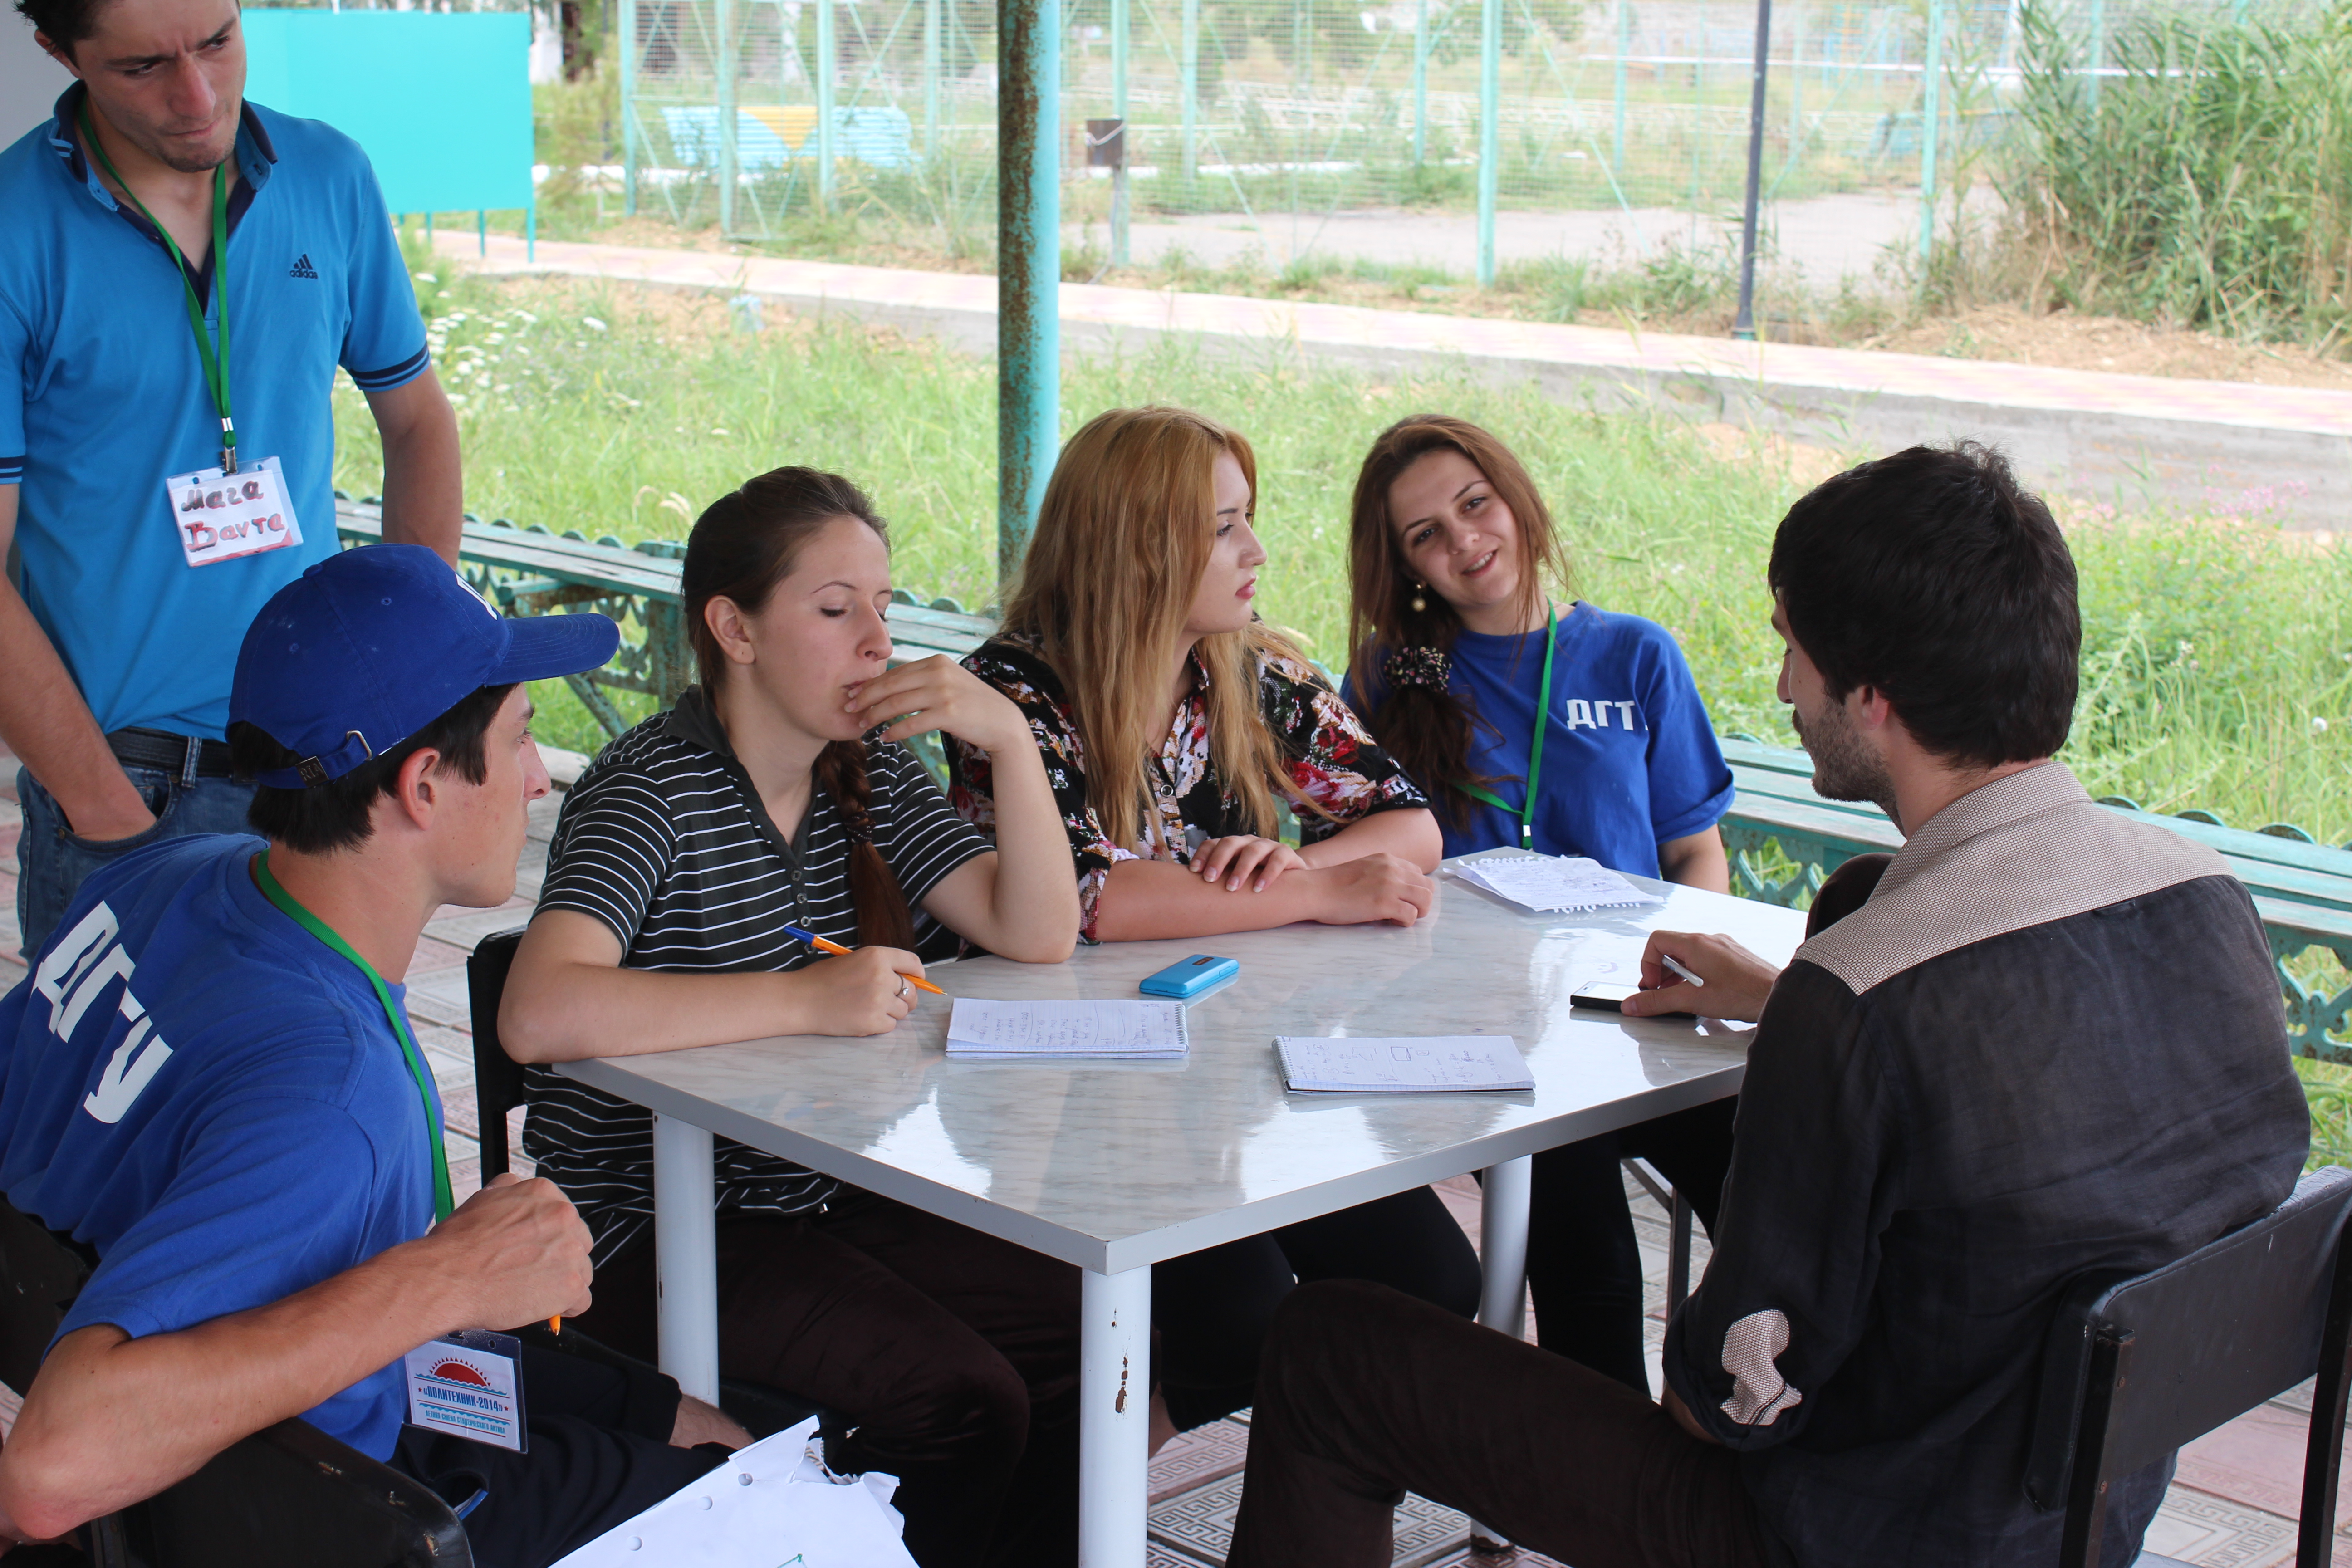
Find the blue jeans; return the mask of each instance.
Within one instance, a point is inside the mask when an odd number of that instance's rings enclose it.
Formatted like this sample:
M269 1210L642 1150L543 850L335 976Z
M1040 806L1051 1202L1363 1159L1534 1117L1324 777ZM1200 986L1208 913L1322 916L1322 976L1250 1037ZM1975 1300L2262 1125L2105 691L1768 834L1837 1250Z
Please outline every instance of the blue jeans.
M253 786L225 777L184 778L180 772L131 766L123 770L158 820L148 830L121 840L93 842L74 834L56 799L24 768L16 775L23 826L17 840L17 914L26 962L30 964L63 917L79 884L92 873L135 850L163 840L199 834L250 832L246 818Z

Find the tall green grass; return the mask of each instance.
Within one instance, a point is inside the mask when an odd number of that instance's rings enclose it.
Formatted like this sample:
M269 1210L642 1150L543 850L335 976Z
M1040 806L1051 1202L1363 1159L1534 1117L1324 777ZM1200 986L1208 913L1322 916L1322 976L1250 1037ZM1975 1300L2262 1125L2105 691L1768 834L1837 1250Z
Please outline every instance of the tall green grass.
M2044 0L2023 8L2024 68L2018 106L2028 134L2004 195L2025 225L2024 258L2059 300L2084 310L2326 345L2338 338L2352 307L2352 6L2343 0L2309 20L2284 27L2221 23L2219 9L2146 15L2116 31L2108 50L2112 74L2095 80L2084 71L2078 37L2061 29Z
M703 506L751 474L789 462L835 468L867 486L892 521L897 579L919 593L982 604L993 597L995 401L992 367L983 361L846 323L776 322L750 333L716 300L581 284L425 284L436 358L461 406L469 505L476 512L626 541L682 535ZM1659 620L1683 645L1719 729L1793 742L1774 690L1779 658L1762 574L1774 524L1801 488L1765 443L1722 453L1674 416L1610 416L1453 375L1382 379L1319 366L1278 345L1252 360L1213 359L1179 348L1075 362L1064 375L1064 429L1106 407L1156 400L1196 406L1245 431L1260 453L1259 528L1270 553L1261 605L1329 666L1344 664L1346 507L1359 458L1378 429L1414 410L1442 407L1489 425L1520 451L1568 533L1582 596ZM2084 699L2068 757L2096 794L2124 794L2160 811L2203 807L2241 826L2292 821L2330 843L2352 837L2352 566L2340 552L2302 549L2270 528L2164 515L2127 504L2068 511L2085 612ZM380 488L377 448L362 399L340 389L338 484L359 494ZM546 699L551 739L593 751L601 736L558 689Z

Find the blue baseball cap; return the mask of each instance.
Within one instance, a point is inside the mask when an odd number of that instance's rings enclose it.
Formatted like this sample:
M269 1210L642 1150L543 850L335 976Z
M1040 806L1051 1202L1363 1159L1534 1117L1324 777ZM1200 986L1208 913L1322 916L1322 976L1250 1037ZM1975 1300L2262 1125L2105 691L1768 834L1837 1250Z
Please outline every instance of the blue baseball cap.
M271 597L248 628L238 654L230 699L230 720L253 724L301 758L299 765L259 773L257 784L290 790L335 779L397 746L481 688L580 673L607 663L618 647L619 626L602 614L576 614L521 619L501 617L434 551L415 544L381 543L345 550L310 568Z

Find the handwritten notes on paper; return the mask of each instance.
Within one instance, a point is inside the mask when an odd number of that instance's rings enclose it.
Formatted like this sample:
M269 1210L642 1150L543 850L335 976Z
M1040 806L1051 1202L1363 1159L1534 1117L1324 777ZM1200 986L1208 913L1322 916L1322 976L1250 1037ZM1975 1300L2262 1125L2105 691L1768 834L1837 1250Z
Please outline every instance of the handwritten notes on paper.
M1002 1001L960 998L955 1002L948 1031L947 1054L959 1059L1094 1058L1144 1060L1181 1058L1190 1047L1184 1005L1172 1001Z
M1526 1061L1511 1037L1485 1036L1415 1037L1276 1037L1289 1089L1297 1091L1338 1093L1488 1090L1523 1090L1534 1088Z
M1640 889L1619 874L1585 857L1528 856L1490 858L1460 863L1451 868L1454 875L1533 911L1583 910L1661 904L1662 899Z

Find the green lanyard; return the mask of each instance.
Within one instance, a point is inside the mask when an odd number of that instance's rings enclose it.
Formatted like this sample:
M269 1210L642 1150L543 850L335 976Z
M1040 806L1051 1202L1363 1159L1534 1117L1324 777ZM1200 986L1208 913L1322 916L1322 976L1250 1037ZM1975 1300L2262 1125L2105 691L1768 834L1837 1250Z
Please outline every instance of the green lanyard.
M1547 600L1546 638L1539 694L1533 730L1526 784L1525 805L1516 810L1521 826L1520 848L1533 850L1532 819L1537 808L1544 739L1549 719L1549 699L1556 645L1556 613L1550 601ZM1474 785L1464 784L1455 785L1465 794L1510 814L1515 809L1495 795Z
M268 868L268 853L265 848L254 862L256 879L269 900L318 940L358 967L370 983L402 1047L425 1109L431 1143L436 1223L447 1219L455 1208L441 1127L420 1053L383 980L369 963L339 935L286 891Z
M86 142L99 163L155 230L171 254L183 286L185 305L200 359L202 374L219 416L222 434L221 467L225 474L237 472L236 437L233 423L228 372L230 333L226 271L228 161L215 167L212 260L219 329L217 352L205 325L204 308L188 276L186 261L169 231L152 214L112 164L96 134L85 102L78 118Z

